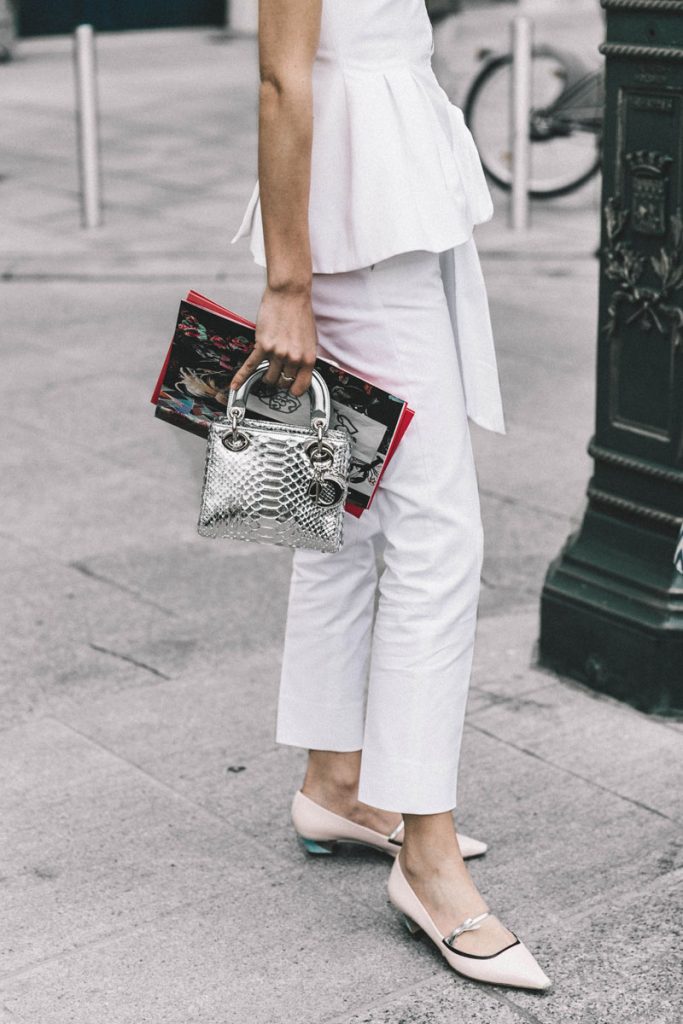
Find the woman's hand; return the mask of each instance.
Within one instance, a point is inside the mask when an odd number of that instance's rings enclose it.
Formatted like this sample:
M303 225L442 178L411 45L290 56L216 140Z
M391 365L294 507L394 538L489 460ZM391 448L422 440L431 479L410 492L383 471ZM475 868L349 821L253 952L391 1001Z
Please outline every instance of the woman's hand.
M279 290L267 287L264 293L257 317L255 343L254 349L234 376L230 385L231 389L237 389L265 358L270 361L270 366L263 378L267 383L289 389L294 396L302 396L309 387L317 352L317 337L309 289ZM281 379L281 375L290 379Z

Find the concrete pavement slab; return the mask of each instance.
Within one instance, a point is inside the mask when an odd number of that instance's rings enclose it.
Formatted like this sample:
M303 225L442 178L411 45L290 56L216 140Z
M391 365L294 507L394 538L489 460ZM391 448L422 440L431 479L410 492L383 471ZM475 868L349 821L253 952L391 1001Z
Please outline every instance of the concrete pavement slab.
M557 684L556 678L552 673L536 669L536 643L538 631L538 609L534 608L526 611L512 611L492 617L479 616L472 673L471 690L487 698L502 700L512 700L521 694ZM471 703L467 708L471 714L472 708Z
M225 823L83 735L50 718L3 733L0 748L6 782L2 798L6 848L3 857L3 977L85 947L112 934L125 933L160 913L209 897L229 875L231 888L257 887L273 872L272 862L267 867L256 846Z
M485 536L480 611L481 616L501 614L514 610L525 610L538 604L538 595L549 563L563 543L572 526L571 521L519 502L513 498L483 491L482 496L482 515Z
M577 410L572 422L568 411L543 421L523 423L520 413L508 422L508 431L505 437L484 436L484 431L476 430L474 442L481 491L484 495L515 503L518 507L556 519L580 518L584 510L586 486L593 469L587 451L587 444L592 432L592 416ZM532 406L537 392L530 388L527 403ZM529 477L521 468L533 466L533 479ZM557 474L557 465L566 466L566 473Z
M43 553L36 547L18 542L0 531L0 538L3 548L3 569L9 573L15 570L21 570L27 573L40 567L44 559Z
M574 434L586 416L592 414L593 392L592 373L584 372L594 359L598 329L597 316L597 263L591 259L574 268L554 262L544 267L535 262L515 267L501 266L491 258L483 257L492 308L492 316L507 416L513 425L554 427L558 421L571 421ZM533 336L530 327L528 291L532 286L536 300L533 308Z
M227 670L239 678L243 659L251 653L267 652L276 667L284 632L290 554L286 550L272 555L266 548L246 558L241 547L232 559L224 548L215 550L198 539L185 546L129 547L131 566L113 559L81 558L66 566L47 559L27 572L25 567L13 569L5 578L13 599L3 608L2 627L6 638L0 658L5 667L7 687L0 717L7 725L24 717L59 709L64 702L92 698L133 686L149 686L191 670L222 678ZM269 582L264 600L263 581Z
M680 823L683 810L679 781L683 739L679 732L626 706L583 690L566 685L560 687L548 687L535 694L533 701L507 702L473 711L469 726L588 779L656 812Z
M467 1002L467 1024L519 1024L520 1019L517 1011L509 1005L506 996L479 988L476 1001L471 1006L467 993L463 993L461 986L467 983L454 978L440 979L427 981L411 988L408 992L399 990L390 1001L378 1001L354 1012L352 1016L345 1015L325 1019L324 1024L403 1024L437 1024L460 1020L463 1012L463 1002ZM527 1021L537 1018L526 1017Z
M4 512L4 533L28 545L39 537L42 547L59 552L61 558L68 561L86 558L92 554L120 548L122 533L134 543L151 545L195 539L198 496L194 488L184 489L170 476L148 480L137 470L117 465L101 455L74 446L67 450L62 442L46 433L41 438L40 445L30 444L31 475L27 475L25 463L7 467L3 473L8 494Z
M411 947L397 939L403 927L387 906L379 921L374 908L366 908L360 900L352 903L329 888L325 879L308 876L303 884L280 878L264 888L243 888L230 877L209 896L198 890L193 907L171 912L129 934L38 967L4 983L4 1004L23 1022L48 1019L55 1024L111 1019L114 1014L118 1024L146 1021L156 1024L240 1024L247 1019L255 1024L319 1021L322 1015L351 1011L358 1001L368 1001L374 993L390 993L398 984L407 985L434 971L433 965L421 963ZM298 907L296 915L291 914L292 902ZM342 957L345 970L338 970Z
M83 572L139 595L144 600L159 604L180 619L189 619L198 624L207 641L214 634L216 646L223 648L232 644L239 653L271 647L282 640L292 554L291 549L229 541L213 541L198 537L166 546L160 544L152 551L147 545L131 543L124 550L96 555L77 563Z
M248 771L246 765L274 749L275 706L277 691L277 658L270 646L250 656L241 651L231 659L225 649L222 667L213 665L213 671L191 671L182 678L168 681L155 693L142 691L113 694L81 704L73 702L61 708L61 719L69 725L182 792L204 799L205 794L191 788L193 778L217 768L217 784L227 791L224 800L236 809L245 798L233 794L240 771Z
M56 709L65 698L79 700L130 685L151 685L181 670L197 642L196 629L159 604L135 598L133 594L103 584L74 569L45 559L39 567L14 569L4 580L12 599L4 602L2 614L3 648L0 656L7 687L0 711L0 720L6 725Z

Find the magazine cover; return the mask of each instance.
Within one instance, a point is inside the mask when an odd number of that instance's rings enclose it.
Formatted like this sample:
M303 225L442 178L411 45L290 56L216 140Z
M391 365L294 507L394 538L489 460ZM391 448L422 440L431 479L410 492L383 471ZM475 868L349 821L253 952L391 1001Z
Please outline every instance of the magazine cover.
M252 349L254 342L254 325L218 306L197 293L192 292L180 305L174 336L152 400L156 407L154 415L206 438L210 420L225 415L230 380ZM319 357L316 366L329 388L332 401L331 427L344 427L351 439L352 457L347 510L357 514L369 506L381 473L412 417L403 400ZM310 414L309 395L297 397L285 390L260 382L250 392L247 403L248 414L256 418L308 425Z

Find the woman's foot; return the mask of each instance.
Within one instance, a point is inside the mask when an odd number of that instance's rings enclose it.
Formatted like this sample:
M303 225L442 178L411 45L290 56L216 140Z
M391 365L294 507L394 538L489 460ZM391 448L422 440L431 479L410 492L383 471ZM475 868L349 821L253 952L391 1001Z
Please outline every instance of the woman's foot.
M301 791L311 800L330 811L353 822L385 835L389 834L402 822L402 817L399 813L387 811L373 807L358 800L356 792L326 789L319 789L313 786L308 786L304 783Z
M488 911L488 907L471 878L456 843L443 857L437 851L409 852L405 842L399 854L400 865L406 880L442 934L447 936L456 925L469 918L474 918ZM492 914L481 922L476 930L462 932L453 946L459 951L479 956L488 956L498 952L516 941L516 937Z
M403 839L403 819L400 813L381 809L360 801L358 795L361 758L361 751L341 752L310 750L306 774L301 790L302 794L315 804L355 825L371 830L379 837L380 848L386 852L395 855ZM462 834L458 838L462 856L469 858L481 856L487 850L487 844ZM451 818L451 829L454 835L454 827ZM372 837L366 836L366 842ZM375 841L369 845L377 845Z
M394 864L389 880L389 896L392 903L402 912L412 933L425 932L455 971L479 981L540 991L547 990L551 982L526 946L493 915L470 877L459 850L451 812L425 815L405 814L405 834L403 846Z
M460 974L481 982L539 991L546 991L552 983L527 947L515 935L501 946L496 943L506 930L496 921L496 927L503 930L496 937L494 933L480 943L476 953L464 950L462 940L464 936L478 935L491 919L487 911L451 922L447 926L437 925L433 917L441 914L439 901L434 902L431 912L420 899L405 876L399 855L395 860L388 882L388 893L391 903L403 913L406 925L413 935L426 934L453 970ZM498 948L486 951L495 941Z
M355 823L388 836L400 823L403 817L398 813L379 809L358 801L358 785L360 770L361 751L345 752L328 752L311 750L309 754L308 766L301 790L308 798L323 807Z

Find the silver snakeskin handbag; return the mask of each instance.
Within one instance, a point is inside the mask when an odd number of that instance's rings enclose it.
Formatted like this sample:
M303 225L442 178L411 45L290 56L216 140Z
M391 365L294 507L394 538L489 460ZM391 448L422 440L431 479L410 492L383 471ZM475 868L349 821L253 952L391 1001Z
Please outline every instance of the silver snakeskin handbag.
M310 427L246 418L246 402L250 389L268 369L269 363L265 359L237 390L230 390L226 417L210 423L198 531L201 536L260 542L332 552L339 550L343 542L343 506L347 495L350 458L350 441L346 430L329 428L331 404L329 390L321 375L314 369L309 394L311 406Z

